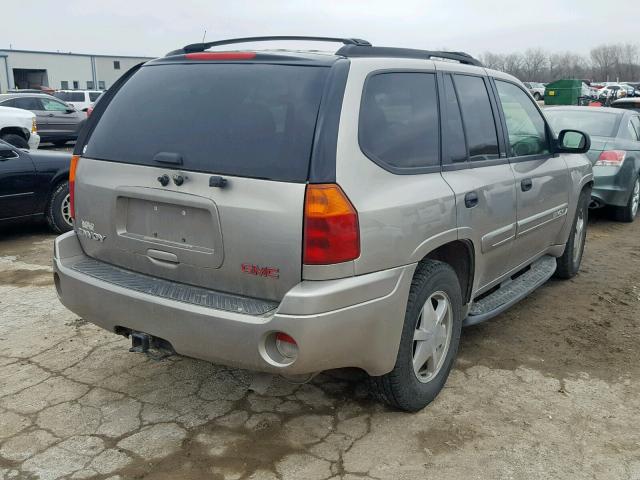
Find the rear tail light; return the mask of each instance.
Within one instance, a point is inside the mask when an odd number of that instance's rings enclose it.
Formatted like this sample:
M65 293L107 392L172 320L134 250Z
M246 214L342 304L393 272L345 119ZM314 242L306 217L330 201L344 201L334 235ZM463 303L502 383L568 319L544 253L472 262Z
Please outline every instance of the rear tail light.
M71 161L69 173L69 181L70 207L70 215L72 219L75 219L75 185L76 171L80 156L76 155L71 156Z
M621 166L626 156L626 152L619 150L609 150L601 152L601 153L595 165L596 166L613 166L617 167Z
M35 116L33 119L32 117L32 124L31 133L33 134L37 133L37 124Z
M306 191L304 211L304 228L303 263L308 264L331 264L343 262L355 259L360 256L360 245L358 216L355 209L340 187L335 184L309 184Z
M86 113L87 118L89 118L91 115L94 109L95 108L91 106L87 108Z

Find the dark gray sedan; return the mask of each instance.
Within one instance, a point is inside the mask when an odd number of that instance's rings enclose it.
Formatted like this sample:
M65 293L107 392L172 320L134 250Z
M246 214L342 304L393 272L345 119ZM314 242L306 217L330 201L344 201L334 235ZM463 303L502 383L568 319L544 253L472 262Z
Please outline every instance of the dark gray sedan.
M80 131L85 124L87 116L85 112L78 111L72 106L48 94L16 94L0 94L0 106L18 108L31 111L36 115L37 128L42 142L51 142L58 146L62 146L67 142L76 140Z
M566 129L575 129L588 133L591 138L591 150L587 153L594 166L595 183L592 193L591 208L609 207L615 219L621 221L632 222L637 215L640 201L640 111L611 108L587 107L552 107L544 110L553 129L559 131Z

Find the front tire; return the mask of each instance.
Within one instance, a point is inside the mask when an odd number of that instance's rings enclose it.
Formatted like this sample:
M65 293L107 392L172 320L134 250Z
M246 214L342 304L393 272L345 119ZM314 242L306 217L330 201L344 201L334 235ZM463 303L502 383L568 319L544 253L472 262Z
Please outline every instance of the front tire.
M46 216L48 224L53 231L60 234L69 231L73 228L73 222L70 215L70 199L68 182L65 181L61 183L56 187L51 195L50 200L47 207Z
M419 263L412 282L396 363L392 371L382 376L372 377L370 383L372 392L376 397L394 407L405 411L414 412L423 408L434 400L445 384L453 365L457 354L462 323L462 298L460 285L456 274L450 266L440 261L427 260Z
M590 199L590 189L585 189L580 194L571 232L562 256L556 259L557 263L557 267L554 276L561 279L569 279L575 276L579 270L584 250L588 220L588 207Z
M630 223L634 221L637 215L640 204L640 177L637 177L634 182L629 200L626 206L622 207L614 207L613 213L615 220L623 222Z
M27 140L18 134L9 133L4 135L0 138L6 142L18 148L25 149L29 149L29 145Z

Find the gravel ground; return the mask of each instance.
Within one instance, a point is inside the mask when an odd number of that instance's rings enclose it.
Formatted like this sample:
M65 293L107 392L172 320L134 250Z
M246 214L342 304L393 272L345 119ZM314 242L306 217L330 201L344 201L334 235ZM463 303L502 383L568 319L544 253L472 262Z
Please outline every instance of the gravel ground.
M274 479L289 480L422 479L640 479L640 353L640 221L632 225L617 224L601 218L591 221L582 273L570 282L552 281L497 319L464 330L459 360L443 392L431 406L413 415L393 411L368 399L361 374L347 370L324 373L306 385L293 385L281 380L180 357L159 361L127 352L128 341L101 330L67 311L57 300L51 277L50 259L53 236L40 226L18 226L0 232L0 479Z

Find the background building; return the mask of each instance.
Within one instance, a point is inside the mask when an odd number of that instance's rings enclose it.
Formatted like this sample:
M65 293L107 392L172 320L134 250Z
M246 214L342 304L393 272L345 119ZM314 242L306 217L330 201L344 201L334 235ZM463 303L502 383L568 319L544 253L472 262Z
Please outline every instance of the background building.
M18 89L48 87L54 89L107 89L127 70L138 63L148 61L151 57L142 57L99 55L21 50L0 50L0 92L5 92L9 89Z

